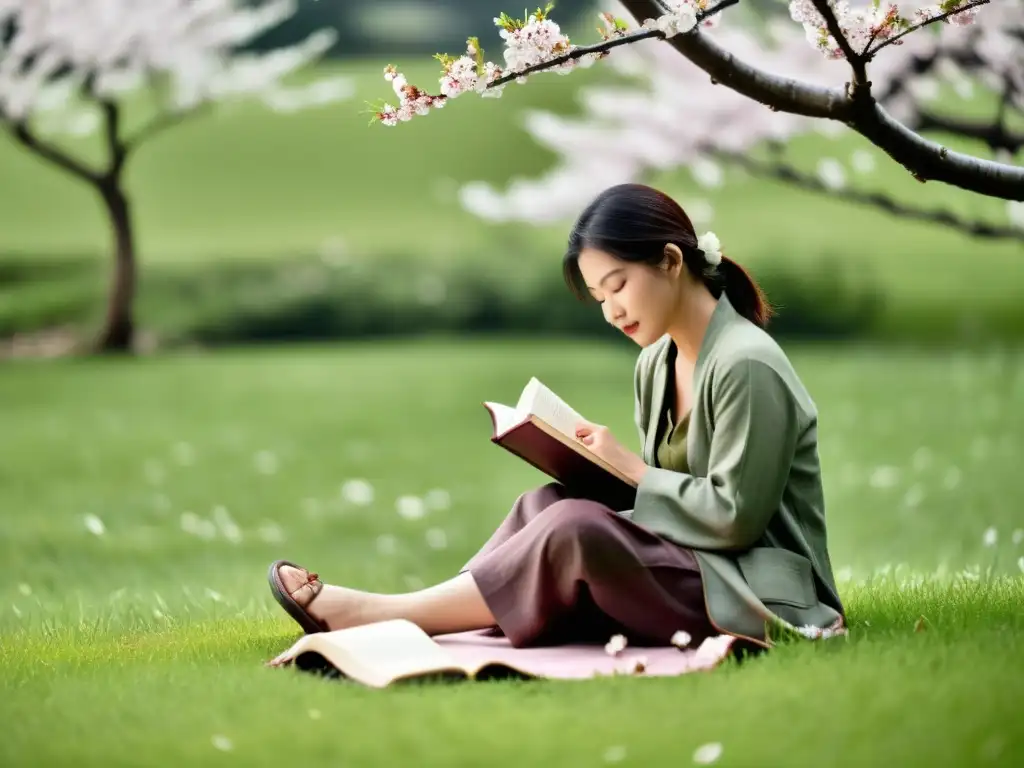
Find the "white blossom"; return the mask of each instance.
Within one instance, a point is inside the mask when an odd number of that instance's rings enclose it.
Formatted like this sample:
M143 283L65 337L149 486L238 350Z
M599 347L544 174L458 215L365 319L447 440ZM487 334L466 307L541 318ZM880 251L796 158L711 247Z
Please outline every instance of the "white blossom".
M392 127L417 115L426 115L433 108L442 108L448 100L469 92L475 92L485 97L499 97L506 83L495 85L495 81L510 75L519 83L527 82L526 70L569 56L556 64L550 64L539 71L565 75L577 69L591 66L610 51L572 56L575 47L557 23L539 9L521 21L504 18L494 18L503 44L503 65L482 60L482 53L472 39L468 41L465 53L457 58L446 57L437 96L411 84L392 64L384 68L384 78L391 83L399 104L385 103L375 117L385 126ZM646 19L642 26L648 29L658 29L666 39L691 30L696 26L698 8L696 0L672 0L667 3L670 11L655 19ZM605 38L621 34L610 15L601 13Z
M433 549L438 550L447 548L448 544L446 532L440 528L432 528L427 530L425 535L428 546Z
M86 514L84 520L86 529L91 533L98 536L105 534L105 526L102 520L94 514Z
M695 750L693 757L693 763L700 765L706 765L714 763L720 758L723 752L723 747L721 743L715 742L702 745Z
M689 633L682 630L679 630L674 633L671 639L671 644L679 648L683 648L689 645L692 639Z
M689 168L697 183L714 185L723 179L706 165L710 152L745 156L769 140L783 143L814 130L838 135L849 130L843 123L773 110L709 78L707 73L659 39L649 39L610 50L606 65L631 81L619 84L585 86L577 93L582 115L529 110L523 115L523 127L535 143L559 159L549 170L535 177L516 176L501 189L486 181L470 180L459 190L460 205L475 216L494 222L525 221L541 225L558 222L575 214L601 190L618 183L642 180L651 173ZM1021 57L1007 54L1018 46L1005 29L1021 9L1020 0L1001 0L979 14L977 23L966 28L935 25L942 28L908 34L873 58L869 70L873 93L885 93L898 80L903 83L910 61L944 51L963 57L985 56L986 66L999 74ZM849 67L823 65L816 38L809 46L805 31L791 21L773 18L756 31L730 27L700 30L715 44L776 75L817 86L841 88L850 77ZM884 103L892 118L906 122L925 99L905 88ZM835 161L823 166L823 183L834 189L845 187L848 180ZM864 150L850 160L857 173L868 173L874 164ZM962 87L948 70L937 73L935 95L940 81ZM1024 217L1009 203L1006 215ZM644 28L657 28L656 19L643 21ZM616 14L623 8L613 6L607 9Z
M819 160L817 168L817 175L824 185L831 190L838 190L846 187L846 174L840 162L834 158L823 158Z
M36 113L67 108L70 102L65 96L88 85L96 99L116 99L153 81L166 89L168 113L186 112L204 103L244 96L256 96L272 108L287 111L351 96L350 82L337 78L296 87L282 85L283 78L321 56L336 41L335 31L318 30L296 45L263 52L238 52L248 43L294 15L297 0L264 0L255 4L229 0L0 0L0 29L8 24L15 31L8 41L0 42L0 116L19 122ZM70 113L61 121L66 131L82 118Z
M627 644L626 638L621 634L613 635L605 646L605 650L608 655L617 656L624 650Z
M429 490L424 496L424 502L428 509L435 510L440 510L447 509L451 503L451 497L449 492L444 489L437 488Z
M994 527L989 527L984 533L983 542L986 547L993 547L997 544L998 538L998 530Z
M413 495L403 495L396 499L395 506L397 513L403 518L407 520L417 520L423 518L426 513L426 506L421 498Z
M358 506L366 506L373 502L375 495L373 486L366 480L359 478L354 478L346 481L341 485L340 493L343 499L349 503Z

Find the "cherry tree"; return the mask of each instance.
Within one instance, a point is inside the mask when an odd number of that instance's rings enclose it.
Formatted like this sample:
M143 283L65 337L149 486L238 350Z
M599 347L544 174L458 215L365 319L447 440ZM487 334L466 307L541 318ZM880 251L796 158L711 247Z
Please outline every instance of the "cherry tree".
M861 191L848 185L849 168L833 157L821 157L813 174L787 158L787 139L815 130L834 136L848 131L843 123L765 109L763 105L708 79L695 64L656 40L645 40L617 51L607 62L629 83L619 86L604 85L581 89L582 117L569 117L541 111L526 113L525 128L536 142L558 154L560 163L537 179L515 179L504 192L480 181L461 188L463 207L486 220L548 222L570 215L606 185L639 179L648 172L686 167L703 186L716 187L723 183L722 165L740 167L751 175L983 237L1024 239L1024 207L1018 201L1007 201L1008 224L969 220L952 210L927 208L897 200L881 191ZM1008 163L1024 143L1024 134L1006 126L1009 113L1024 113L1024 0L999 0L969 25L942 24L941 34L911 34L880 56L872 64L871 81L878 100L890 114L912 130L950 134L984 143L997 158ZM705 33L726 49L754 53L760 66L780 75L824 86L841 87L846 74L842 67L829 66L796 25L774 18L762 29L719 27ZM982 87L999 95L989 119L957 118L936 110L940 83L968 98ZM852 172L865 175L875 167L874 155L860 149L851 157ZM688 205L697 217L710 216L710 205L695 199Z
M986 196L1015 201L1024 201L1024 168L952 150L926 138L901 119L900 111L887 109L867 69L884 69L883 60L896 47L914 45L913 35L923 35L936 24L972 25L982 13L991 12L990 0L945 0L907 12L892 3L874 2L854 9L846 0L794 0L789 4L790 16L803 29L806 45L825 60L820 66L836 66L842 71L843 84L820 84L780 74L745 60L748 51L735 51L714 40L708 31L721 23L722 13L740 0L620 0L638 26L607 12L600 15L604 25L601 42L584 46L574 45L549 16L552 4L520 20L503 14L496 19L504 45L504 66L486 60L478 38L471 38L463 56L438 55L443 70L437 95L410 83L393 65L385 69L385 78L390 81L399 104L383 104L375 115L384 126L394 126L430 112L467 93L498 97L509 82L521 83L544 71L566 74L614 54L617 48L655 38L700 69L711 86L725 88L781 114L846 125L883 151L921 182L936 181ZM642 152L648 160L673 145L672 132L665 131L661 143ZM614 156L602 172L612 176L630 162ZM678 90L685 93L688 83L668 75Z
M104 324L96 344L98 351L130 352L135 336L133 313L137 274L137 257L131 205L123 183L127 162L142 145L164 131L226 99L259 98L270 110L288 111L349 97L352 87L344 78L321 79L302 86L286 87L282 79L322 56L337 37L332 30L319 30L295 45L263 52L247 51L244 46L296 13L296 0L267 0L260 3L217 0L0 0L0 126L20 145L94 189L101 199L112 227L114 267ZM105 162L96 168L58 143L60 135L84 135L99 131L106 152ZM126 106L144 92L157 106L146 122L129 131Z

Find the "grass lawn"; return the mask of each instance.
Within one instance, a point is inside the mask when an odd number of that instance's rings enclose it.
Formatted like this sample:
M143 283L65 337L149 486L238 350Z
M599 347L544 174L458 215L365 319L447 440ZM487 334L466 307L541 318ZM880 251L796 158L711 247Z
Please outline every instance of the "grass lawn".
M476 550L520 493L546 479L488 442L483 398L512 402L530 375L536 375L634 446L631 395L633 349L561 342L429 340L115 360L9 364L0 380L0 511L2 515L0 611L0 716L8 725L0 747L2 765L330 764L335 765L593 765L615 760L634 765L688 765L697 746L721 742L721 765L1019 765L1024 759L1024 734L1019 727L1024 675L1024 547L1012 533L1023 528L1024 349L961 353L794 349L791 355L819 404L833 558L852 625L850 638L784 648L746 665L678 678L421 686L372 691L261 666L296 637L296 628L272 600L264 582L266 565L277 556L297 559L335 583L382 591L412 588L447 578ZM376 494L368 507L345 502L340 488L354 477L370 482ZM397 515L396 499L417 494L437 501L420 520ZM995 547L982 542L990 526L998 533Z

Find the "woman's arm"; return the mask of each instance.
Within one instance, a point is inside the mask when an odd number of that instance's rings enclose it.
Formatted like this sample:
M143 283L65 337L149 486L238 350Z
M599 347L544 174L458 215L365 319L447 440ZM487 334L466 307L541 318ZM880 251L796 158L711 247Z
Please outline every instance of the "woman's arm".
M801 424L797 404L781 375L765 362L744 358L718 372L713 397L714 434L711 443L707 477L700 477L649 466L640 479L632 516L633 521L651 528L684 546L713 550L749 548L761 537L771 517L779 507L790 469Z

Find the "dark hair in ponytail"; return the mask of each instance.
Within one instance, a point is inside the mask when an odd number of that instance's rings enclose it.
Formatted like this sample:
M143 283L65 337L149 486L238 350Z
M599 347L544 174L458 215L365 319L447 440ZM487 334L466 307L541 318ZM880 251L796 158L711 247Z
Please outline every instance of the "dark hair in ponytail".
M691 221L680 205L664 193L643 184L627 183L610 187L598 195L579 216L570 235L563 261L563 273L567 284L579 300L590 298L577 261L580 253L586 246L598 249L625 261L657 265L663 262L665 245L674 243L682 252L687 269L702 279L716 299L724 292L737 312L760 327L765 327L773 312L761 288L744 268L724 255L717 266L708 265L703 252L697 246L697 237Z

